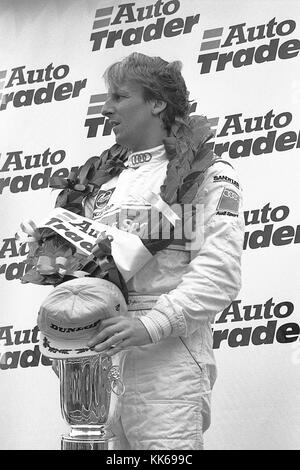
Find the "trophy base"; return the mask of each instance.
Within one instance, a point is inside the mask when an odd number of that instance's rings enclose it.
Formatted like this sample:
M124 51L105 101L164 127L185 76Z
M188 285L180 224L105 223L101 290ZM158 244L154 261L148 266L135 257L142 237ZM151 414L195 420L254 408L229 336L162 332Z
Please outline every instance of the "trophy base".
M72 437L68 435L63 435L61 439L61 450L117 450L118 448L119 441L117 438L103 439L95 437L80 438L76 437Z

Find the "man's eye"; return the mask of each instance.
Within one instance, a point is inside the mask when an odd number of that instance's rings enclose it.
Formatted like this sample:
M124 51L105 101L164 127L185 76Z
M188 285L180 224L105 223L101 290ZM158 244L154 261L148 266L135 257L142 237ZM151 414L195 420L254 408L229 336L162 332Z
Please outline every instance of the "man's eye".
M113 98L115 101L119 101L122 97L123 96L119 94L115 94L114 93Z

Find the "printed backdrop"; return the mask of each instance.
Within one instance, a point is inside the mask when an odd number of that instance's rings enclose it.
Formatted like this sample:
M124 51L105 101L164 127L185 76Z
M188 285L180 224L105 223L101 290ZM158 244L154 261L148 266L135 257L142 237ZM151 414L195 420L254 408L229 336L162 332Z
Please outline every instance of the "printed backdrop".
M1 294L0 343L0 448L5 449L59 449L61 435L67 428L60 415L59 398L59 383L47 360L39 353L36 320L39 304L52 288L21 284L20 277L25 273L24 252L18 253L14 237L21 221L29 218L40 220L53 207L54 195L48 187L50 175L67 176L71 168L80 166L88 157L99 154L115 141L101 113L106 91L101 75L108 65L135 51L183 62L183 73L194 102L193 111L208 116L216 133L212 143L217 154L229 155L239 174L243 186L246 227L243 263L243 287L237 298L225 311L218 314L214 326L214 345L219 374L213 395L211 426L206 435L206 449L299 449L300 421L300 339L299 254L300 228L297 209L299 199L300 97L300 5L298 1L236 0L141 0L127 3L121 0L16 0L8 2L0 0L0 179L1 209L0 272Z

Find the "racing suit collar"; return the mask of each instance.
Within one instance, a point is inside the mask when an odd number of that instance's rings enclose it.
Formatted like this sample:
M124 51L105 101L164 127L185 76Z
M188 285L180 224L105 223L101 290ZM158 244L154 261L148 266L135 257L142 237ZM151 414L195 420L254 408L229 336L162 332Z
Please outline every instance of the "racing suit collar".
M158 163L167 159L164 145L163 144L156 147L136 152L132 152L129 156L127 162L126 160L125 165L129 168L134 168L134 169L138 168L142 165L146 165L150 163Z

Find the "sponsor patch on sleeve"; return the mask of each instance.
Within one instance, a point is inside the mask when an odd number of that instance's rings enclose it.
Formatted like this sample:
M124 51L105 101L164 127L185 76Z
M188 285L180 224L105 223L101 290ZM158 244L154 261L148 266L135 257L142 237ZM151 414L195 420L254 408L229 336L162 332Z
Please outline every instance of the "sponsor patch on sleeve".
M238 215L239 207L239 203L240 199L238 194L233 190L226 187L223 190L216 209L219 212L231 212L229 213Z
M218 175L213 177L213 182L216 183L222 182L229 183L235 186L239 189L239 183L231 178L225 175Z

